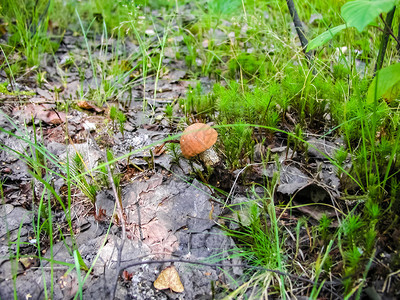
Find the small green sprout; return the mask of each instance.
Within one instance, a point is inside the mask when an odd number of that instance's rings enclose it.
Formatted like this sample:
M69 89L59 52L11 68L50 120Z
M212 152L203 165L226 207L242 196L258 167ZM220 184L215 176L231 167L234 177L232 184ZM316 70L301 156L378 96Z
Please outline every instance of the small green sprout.
M124 124L126 123L127 119L125 114L115 106L112 106L110 109L109 116L110 118L113 122L113 126L115 129L115 123L117 120L119 127L119 129L123 137L124 137Z

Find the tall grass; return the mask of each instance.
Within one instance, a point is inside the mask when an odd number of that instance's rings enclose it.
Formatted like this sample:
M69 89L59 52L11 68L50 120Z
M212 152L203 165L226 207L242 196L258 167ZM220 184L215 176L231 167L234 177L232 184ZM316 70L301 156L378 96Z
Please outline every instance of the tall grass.
M11 0L6 0L2 5L2 14L9 23L9 28L11 35L9 42L22 50L26 57L28 66L38 66L42 57L43 53L53 51L51 42L47 34L49 15L52 10L52 1L39 1L35 4L31 1L24 0L19 2Z

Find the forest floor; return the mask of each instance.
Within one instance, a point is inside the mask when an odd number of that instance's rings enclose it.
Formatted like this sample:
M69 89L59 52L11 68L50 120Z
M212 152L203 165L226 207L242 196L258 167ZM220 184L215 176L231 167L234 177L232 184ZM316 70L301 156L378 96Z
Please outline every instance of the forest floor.
M363 285L362 299L397 299L400 293L398 251L400 231L393 220L380 221L388 228L376 236L373 254L359 262L358 274L347 272L349 265L348 255L362 256L361 246L342 246L366 224L356 223L351 231L340 233L342 227L366 200L363 194L346 192L358 188L349 173L340 173L334 160L336 153L347 146L343 135L321 134L324 129L331 127L329 114L322 114L326 120L314 120L317 125L301 134L302 144L289 140L288 131L295 137L300 114L289 110L284 113L274 132L261 127L253 130L251 151L238 142L239 155L236 163L227 151L225 124L205 115L184 99L213 97L214 85L219 82L222 89L230 86L215 73L194 72L191 64L176 52L185 52L184 35L174 34L163 44L163 26L168 22L158 10L147 12L156 19L144 32L142 38L148 40L146 53L163 53L145 60L141 43L128 37L123 40L98 34L85 35L67 29L58 41L59 45L53 55L43 54L38 67L26 68L11 79L9 69L27 58L19 53L0 57L4 67L0 69L1 96L0 109L0 175L1 179L0 230L0 299L39 299L206 299L259 299L267 295L273 298L298 298L341 299L345 289L357 291ZM211 168L198 158L187 159L181 153L179 140L184 129L194 122L206 122L219 132L216 149L221 161ZM212 35L216 44L233 43L234 36L227 30L214 29ZM343 171L352 169L353 159L349 154L342 162ZM9 44L11 35L5 33L0 42L3 46ZM297 35L292 27L288 36L298 46ZM201 68L206 63L197 57L192 62ZM180 277L165 272L173 265ZM252 53L252 48L243 43L243 52ZM200 47L209 48L210 40L204 39ZM237 25L225 21L224 28ZM240 34L251 35L245 27ZM358 59L357 66L362 69L364 63ZM188 5L186 19L191 19ZM119 72L109 71L117 65Z

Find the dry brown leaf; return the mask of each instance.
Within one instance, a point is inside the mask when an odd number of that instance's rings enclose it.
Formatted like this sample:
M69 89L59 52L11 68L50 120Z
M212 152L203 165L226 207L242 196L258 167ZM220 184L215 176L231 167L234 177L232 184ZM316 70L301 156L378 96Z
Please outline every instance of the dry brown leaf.
M168 289L168 288L177 293L180 293L184 291L184 288L182 284L178 273L175 267L174 266L170 266L168 267L162 271L154 283L154 287L159 290Z
M164 143L155 147L153 152L154 156L158 157L159 156L163 154L164 152L165 154L165 147L164 149L165 141Z
M132 281L133 275L133 273L130 273L126 270L124 270L122 274L122 278L126 281Z
M90 111L94 111L98 113L100 113L104 110L95 105L83 100L84 101L78 101L76 105L82 109L88 110Z
M23 266L25 270L26 270L34 266L38 265L36 259L32 257L23 257L19 259L20 262Z
M32 104L27 104L23 109L23 111L22 115L23 115L25 120L30 121L32 120L32 116L36 119L38 119L48 124L58 125L66 122L66 114L63 112L58 112L55 110L55 106L54 106L47 104L42 104L38 105Z

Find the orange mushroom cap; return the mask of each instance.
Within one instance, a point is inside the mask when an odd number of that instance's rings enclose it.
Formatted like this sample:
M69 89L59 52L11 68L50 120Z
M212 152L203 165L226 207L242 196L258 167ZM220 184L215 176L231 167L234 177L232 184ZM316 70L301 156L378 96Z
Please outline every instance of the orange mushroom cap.
M185 129L180 139L180 144L182 153L184 157L188 159L197 155L203 152L212 147L215 143L217 139L218 135L217 131L206 124L202 123L194 123Z

